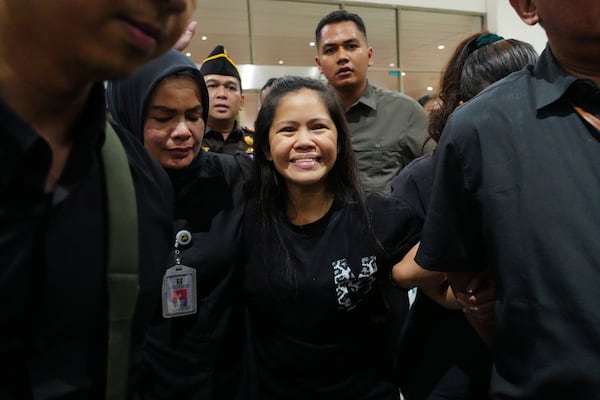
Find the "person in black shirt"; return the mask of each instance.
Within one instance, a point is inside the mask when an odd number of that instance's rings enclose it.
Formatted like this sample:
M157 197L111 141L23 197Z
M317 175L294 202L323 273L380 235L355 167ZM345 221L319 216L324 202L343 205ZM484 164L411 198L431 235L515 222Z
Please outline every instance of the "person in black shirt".
M151 330L143 350L142 394L147 399L208 399L222 400L235 399L241 397L241 368L244 334L239 273L241 254L241 231L245 200L243 195L244 173L241 168L251 168L250 159L241 153L235 156L200 151L209 108L209 97L202 74L188 57L172 49L161 57L143 66L127 80L110 82L107 89L109 108L116 122L130 130L144 145L147 150L167 171L175 192L175 227L179 237L186 231L191 233L191 244L179 244L167 267L174 266L179 258L182 264L195 269L196 278L195 293L187 295L185 304L179 303L182 296L181 290L174 293L176 302L184 308L196 297L197 309L181 315L171 315L159 326ZM163 309L172 298L163 298Z
M392 287L389 277L391 267L415 242L410 210L398 201L375 195L363 197L344 113L333 92L319 81L301 77L283 77L276 80L257 117L255 165L257 175L251 185L252 195L245 218L244 241L246 262L243 275L249 313L252 355L260 399L399 399L399 390L392 380L395 341L399 334L389 304Z
M114 160L101 157L106 125L103 80L127 76L142 64L169 49L185 28L195 2L191 0L116 2L112 0L88 2L46 0L31 2L0 0L0 230L0 307L2 314L0 322L0 390L2 399L104 399L106 390L108 334L107 323L109 311L119 309L119 304L108 304L108 248L113 234L108 221L114 210L107 200L108 185L102 166L114 165ZM139 233L123 246L139 253L137 301L131 330L130 359L134 366L144 334L160 304L160 284L172 234L172 196L167 177L133 138L121 129L115 127L133 180ZM131 392L136 389L133 379L129 384ZM125 297L135 297L135 292L127 292ZM126 361L122 373L128 375Z
M568 9L558 0L511 0L511 4L526 24L540 23L548 36L548 45L535 66L510 75L456 110L448 120L436 154L435 176L421 243L415 260L427 269L447 271L450 284L459 295L465 295L465 283L473 274L486 269L491 269L496 285L496 326L493 339L494 365L491 388L492 399L547 399L561 397L578 400L597 398L600 391L600 310L599 306L600 254L597 250L600 231L600 214L596 210L599 197L600 145L600 87L600 3L590 0L570 1Z
M491 354L459 310L450 310L444 307L458 309L459 305L448 286L444 273L425 271L413 263L417 245L408 256L393 268L393 279L403 287L420 286L401 347L401 358L410 360L399 374L402 381L402 393L406 399L467 399L478 400L487 398L491 368ZM469 100L486 87L509 74L536 62L537 54L531 45L514 39L505 40L500 36L489 33L477 33L466 38L457 47L446 68L441 83L441 107L430 114L429 134L437 142L448 117L460 104ZM415 159L391 182L392 196L402 199L411 205L421 223L424 221L433 183L434 154ZM493 305L493 301L486 304L475 304L463 305L466 313L472 306L482 310ZM481 302L483 288L473 295ZM452 298L449 305L446 297ZM441 289L439 281L443 281Z

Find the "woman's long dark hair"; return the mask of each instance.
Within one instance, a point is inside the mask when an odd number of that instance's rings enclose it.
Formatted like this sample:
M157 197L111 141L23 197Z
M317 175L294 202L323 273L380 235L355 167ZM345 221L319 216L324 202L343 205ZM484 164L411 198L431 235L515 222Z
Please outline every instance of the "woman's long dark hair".
M450 115L462 102L466 102L488 86L513 72L523 69L526 65L535 64L538 56L535 50L530 44L514 39L506 40L495 34L485 32L471 35L463 40L456 48L447 65L441 79L439 96L443 105L438 109L431 112L430 117L428 131L430 137L437 142L440 138L443 130Z
M336 161L326 178L327 191L334 196L334 202L355 205L363 221L357 221L365 230L371 243L376 243L364 201L357 165L351 143L349 131L344 112L334 92L320 81L306 77L286 76L275 81L259 112L255 123L254 156L255 174L248 185L254 206L254 214L258 220L264 240L274 239L277 243L263 243L263 249L271 249L273 253L265 254L264 264L276 266L285 270L286 280L294 285L295 280L287 245L285 229L286 219L287 188L284 180L277 171L273 163L266 158L265 151L269 149L269 133L277 108L285 96L304 89L311 90L322 99L337 130L337 143L338 153Z

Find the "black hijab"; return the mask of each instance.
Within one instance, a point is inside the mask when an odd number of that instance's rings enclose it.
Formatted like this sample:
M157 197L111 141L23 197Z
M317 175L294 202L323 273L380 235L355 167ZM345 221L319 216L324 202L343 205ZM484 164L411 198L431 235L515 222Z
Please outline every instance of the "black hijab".
M128 79L117 81L109 81L107 88L107 101L110 114L114 121L134 134L143 143L143 128L149 100L152 94L160 82L166 77L179 72L188 71L196 82L200 90L203 113L202 117L206 126L209 109L209 97L204 79L198 68L187 56L176 50L171 50L160 57L143 65Z
M209 97L204 79L198 68L187 56L176 50L171 50L160 57L142 66L128 79L109 82L107 88L107 104L113 120L133 134L143 143L143 129L148 103L152 94L160 82L168 76L188 70L199 86L203 112L202 117L206 125L209 108ZM165 169L171 181L176 198L175 214L177 218L186 218L193 229L200 231L207 230L214 215L221 209L232 207L231 190L224 177L222 167L217 158L201 150L190 165L181 169Z

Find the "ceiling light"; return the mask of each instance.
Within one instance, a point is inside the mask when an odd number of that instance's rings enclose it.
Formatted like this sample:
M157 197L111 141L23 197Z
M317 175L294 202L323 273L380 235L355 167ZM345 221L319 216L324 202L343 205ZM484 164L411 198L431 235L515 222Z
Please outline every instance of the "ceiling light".
M389 67L393 67L396 65L394 63L390 63L389 66Z
M202 36L201 39L202 41L206 41L208 39L207 36Z
M283 60L279 60L278 63L280 65L284 64L284 61Z
M186 55L187 57L191 57L192 54L189 52L187 52Z
M427 91L433 91L433 87L429 86L425 89L427 89Z
M442 50L445 49L445 45L438 45L437 48L438 50Z
M406 76L406 73L405 72L401 72L401 76Z
M309 41L309 46L312 47L313 47L317 44L315 42L311 41L310 43Z

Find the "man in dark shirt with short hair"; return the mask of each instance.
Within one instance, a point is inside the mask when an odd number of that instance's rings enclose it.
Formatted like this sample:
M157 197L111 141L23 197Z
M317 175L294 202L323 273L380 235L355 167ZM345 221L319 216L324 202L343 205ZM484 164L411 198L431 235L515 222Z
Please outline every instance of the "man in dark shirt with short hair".
M522 20L531 25L539 22L546 31L549 43L536 66L514 74L496 84L459 108L449 120L438 148L433 191L422 238L416 261L428 269L446 271L456 293L464 295L466 283L476 272L491 268L497 287L496 328L494 334L495 367L491 390L493 399L548 399L560 397L578 400L598 398L600 390L600 254L597 247L600 234L600 214L597 210L600 196L600 67L600 3L595 0L570 1L568 9L558 0L510 0Z
M116 135L106 128L103 80L125 77L142 64L170 48L185 28L196 0L139 0L132 2L105 0L86 2L67 0L41 0L36 2L0 0L0 260L0 395L1 399L105 400L108 387L113 398L126 399L128 367L136 364L139 349L150 321L159 314L161 281L172 238L172 195L168 178L133 136L115 127ZM112 226L115 204L107 199L117 186L102 169L113 165L120 160L129 167L134 193L125 197L125 203L137 206L137 226L131 222L134 211L118 222L134 233L124 238L122 253L137 255L138 260L124 287L122 300L109 303L114 281L124 282L109 269L116 228ZM109 336L109 309L112 322L126 302L135 307L133 316L121 314L119 322L132 321L121 343L131 340L116 357L118 374L107 373L107 349L114 344L114 329ZM112 149L125 149L123 157L103 156L104 142L113 143ZM116 377L120 385L106 385L107 376ZM132 378L128 384L130 395L136 388Z

